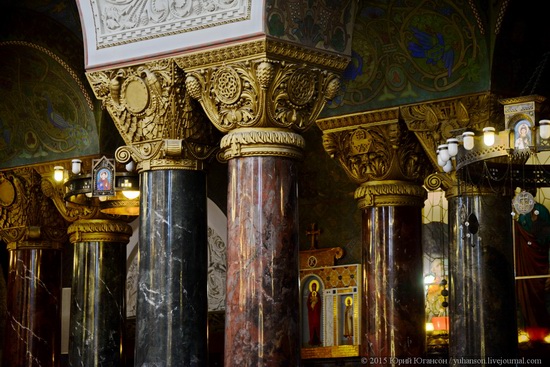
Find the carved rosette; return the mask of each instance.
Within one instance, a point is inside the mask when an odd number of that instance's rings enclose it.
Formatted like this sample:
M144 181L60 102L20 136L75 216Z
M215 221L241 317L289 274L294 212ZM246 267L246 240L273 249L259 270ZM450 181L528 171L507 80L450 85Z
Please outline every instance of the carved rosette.
M33 168L21 168L13 171L0 173L0 236L10 249L31 248L58 249L67 240L66 223L59 214L51 200L41 191L41 177Z
M304 140L299 134L311 126L328 100L333 98L339 89L340 79L336 74L302 64L262 58L243 62L239 62L192 71L187 75L186 84L189 94L200 102L209 118L220 132L230 132L222 139L221 146L225 159L249 155L270 155L300 158L304 147Z
M199 105L186 94L184 82L184 72L170 58L137 65L102 71L88 72L87 76L96 96L103 104L113 119L117 128L127 145L116 152L117 162L124 163L134 160L137 164L137 171L161 169L202 169L202 162L217 149L217 138L214 130L208 122Z
M98 219L91 219L89 220L80 220L72 224L68 229L68 233L70 237L70 242L74 244L80 242L109 242L128 243L131 235L132 235L132 227L128 224L122 221Z

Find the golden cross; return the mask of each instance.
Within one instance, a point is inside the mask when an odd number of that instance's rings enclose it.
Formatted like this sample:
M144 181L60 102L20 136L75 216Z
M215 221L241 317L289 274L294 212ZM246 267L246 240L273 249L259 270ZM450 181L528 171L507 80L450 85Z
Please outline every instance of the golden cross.
M306 234L307 236L311 236L311 244L310 249L315 249L315 245L317 241L317 239L316 237L320 234L320 230L318 229L316 229L316 223L312 223L309 230L306 230Z

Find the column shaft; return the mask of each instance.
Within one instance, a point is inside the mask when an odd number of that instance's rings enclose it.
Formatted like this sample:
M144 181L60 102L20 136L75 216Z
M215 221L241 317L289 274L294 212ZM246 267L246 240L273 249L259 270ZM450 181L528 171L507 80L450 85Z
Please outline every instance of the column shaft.
M362 309L366 310L363 316L363 337L361 341L363 354L376 358L380 365L394 365L392 358L423 357L425 345L424 299L422 281L421 211L420 207L406 206L380 206L363 209L363 257L364 275L363 279L364 295Z
M135 366L207 366L207 219L206 176L205 172L196 170L155 170L141 172L141 203L138 286L136 317L136 341Z
M71 303L71 313L69 337L69 366L125 366L123 346L126 313L125 304L126 252L125 243L114 243L99 241L78 242L74 246L74 258Z
M3 366L33 366L54 367L59 366L60 343L61 305L61 251L56 249L30 248L10 249L10 262L8 276L8 312L6 325L5 346L3 353Z
M225 367L260 366L298 366L300 358L299 329L299 267L297 184L297 170L295 161L286 158L261 156L229 159L228 226L227 280L225 355Z
M517 331L511 224L511 211L510 200L504 200L502 195L474 195L453 197L449 201L449 222L451 227L450 258L450 331L449 358L494 357L498 358L515 356L517 352ZM472 213L479 224L477 233L472 233L475 222Z

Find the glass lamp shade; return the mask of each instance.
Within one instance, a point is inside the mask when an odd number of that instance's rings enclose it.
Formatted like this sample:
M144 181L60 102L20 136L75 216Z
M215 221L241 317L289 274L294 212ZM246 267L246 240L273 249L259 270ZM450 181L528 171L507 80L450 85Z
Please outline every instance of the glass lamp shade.
M465 149L468 150L472 150L474 146L474 133L469 131L467 131L463 133L463 144Z
M549 139L550 137L550 120L540 120L539 123L539 133L541 138L544 139Z
M443 167L444 172L448 173L451 172L453 166L452 165L452 161L450 160L449 159Z
M60 182L63 180L64 174L64 170L63 166L55 166L54 169L54 179L56 182Z
M73 159L72 161L71 170L74 175L80 174L81 170L81 165L82 161L79 159Z
M458 139L454 138L449 138L448 140L447 138L448 152L451 157L452 157L456 156L458 153Z
M450 158L450 156L448 150L448 146L447 144L443 144L438 146L438 152L439 150L438 156L442 158L440 159L444 162L447 162Z
M487 127L483 128L483 133L484 143L486 146L490 146L494 145L495 141L495 128L493 127Z

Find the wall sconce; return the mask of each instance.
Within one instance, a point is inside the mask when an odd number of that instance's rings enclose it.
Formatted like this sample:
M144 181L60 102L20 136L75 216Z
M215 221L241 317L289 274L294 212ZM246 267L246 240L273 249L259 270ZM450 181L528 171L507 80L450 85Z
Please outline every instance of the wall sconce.
M458 154L458 150L459 140L456 138L451 138L447 139L448 152L450 156L450 157L454 157Z
M64 167L62 166L55 166L54 169L54 179L56 182L60 182L63 181L64 175Z
M495 142L495 128L493 127L486 127L484 128L483 129L483 134L484 144L487 146L493 146Z

